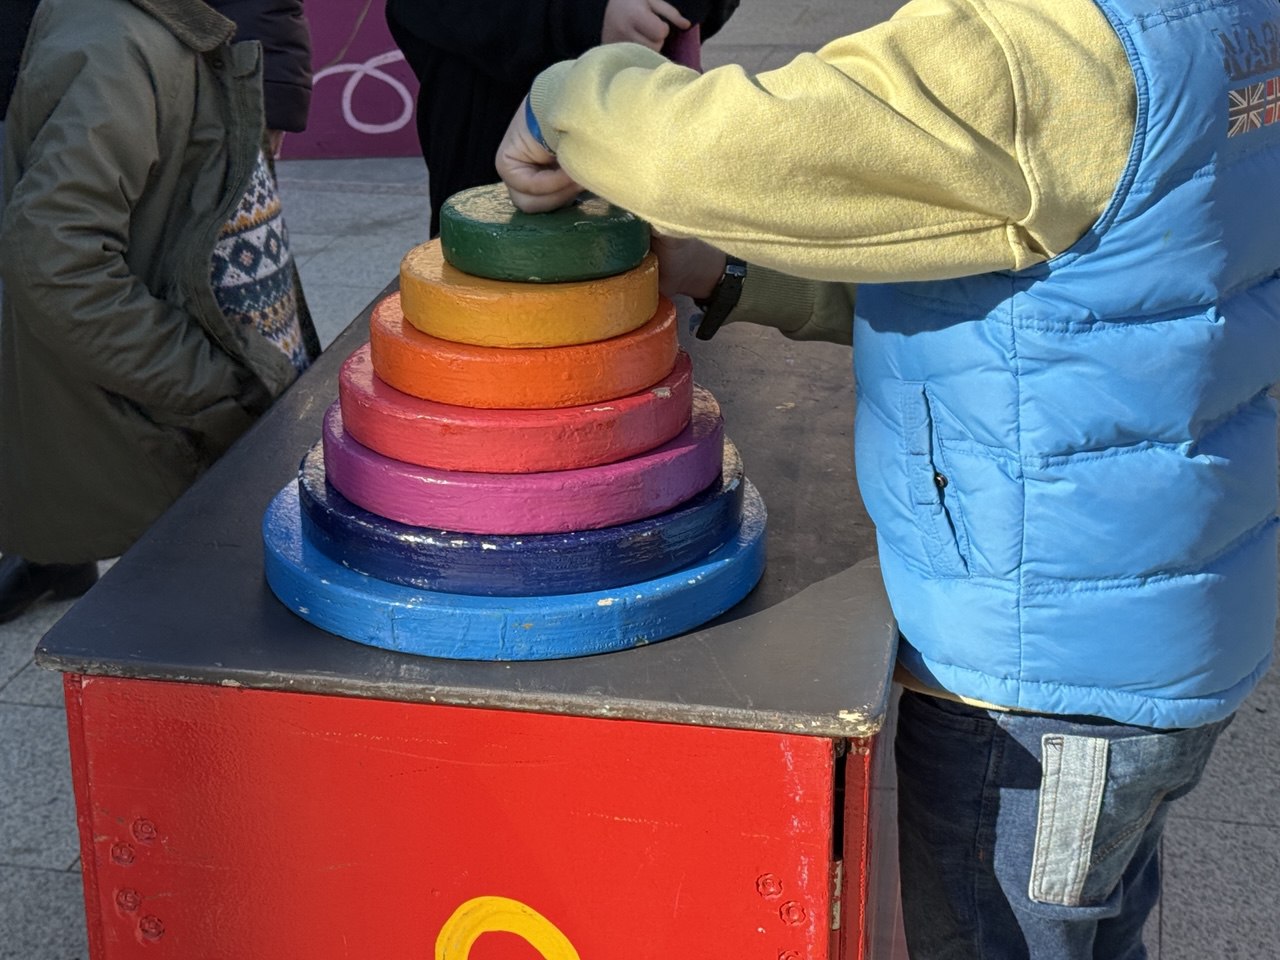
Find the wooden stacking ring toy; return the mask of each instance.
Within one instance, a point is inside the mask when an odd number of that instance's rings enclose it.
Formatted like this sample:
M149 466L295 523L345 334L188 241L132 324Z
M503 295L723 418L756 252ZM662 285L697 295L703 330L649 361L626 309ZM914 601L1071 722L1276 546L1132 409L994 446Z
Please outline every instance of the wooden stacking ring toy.
M643 325L656 311L659 294L656 257L648 254L638 267L604 279L552 284L517 283L472 276L444 262L439 239L417 246L403 258L400 267L401 307L409 323L428 335L455 342L494 347L521 348L550 347L586 343L622 335Z
M649 250L649 225L633 215L591 194L582 194L572 204L552 212L528 215L514 208L505 185L500 183L467 189L451 196L443 205L440 216L440 237L445 258L456 268L474 276L521 282L566 282L609 276L629 270L639 264Z
M692 364L687 354L681 352L671 373L657 384L636 394L597 404L541 410L480 409L443 404L410 396L386 385L374 373L367 344L356 351L344 364L339 375L339 394L345 430L364 446L393 459L443 470L504 473L521 473L572 469L617 461L659 446L682 431L690 418L692 402Z
M673 369L678 349L675 307L662 297L656 313L646 324L628 334L593 343L517 350L455 343L426 335L404 320L398 293L383 299L374 309L370 324L370 349L374 370L381 380L402 393L451 405L484 408L551 408L593 404L639 392L663 380Z
M669 510L712 484L722 464L723 424L717 403L709 392L695 387L692 418L680 435L652 450L618 462L573 470L519 474L497 474L438 470L390 459L358 443L344 430L339 404L335 401L325 417L322 438L327 479L348 500L373 513L405 524L461 532L507 534L546 533L586 530L626 523Z
M493 596L516 596L589 592L654 579L703 559L734 536L741 522L743 481L742 463L733 444L725 441L720 480L669 512L627 524L580 532L510 536L464 534L413 527L380 517L350 503L325 480L322 447L317 443L303 461L298 480L303 533L307 541L341 566L378 579L441 592Z
M264 569L268 585L283 604L313 625L356 642L414 654L474 660L529 660L579 656L649 644L690 630L721 614L744 598L758 581L764 569L766 516L762 501L752 485L745 482L743 520L735 538L703 560L665 576L620 588L582 593L515 598L439 593L381 581L347 569L310 545L302 535L297 483L289 483L274 499L264 515Z

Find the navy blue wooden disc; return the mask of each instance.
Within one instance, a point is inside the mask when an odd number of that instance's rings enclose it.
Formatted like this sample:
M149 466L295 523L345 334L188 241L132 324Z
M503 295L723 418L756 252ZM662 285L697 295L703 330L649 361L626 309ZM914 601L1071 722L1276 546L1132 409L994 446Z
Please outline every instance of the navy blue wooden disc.
M457 659L494 660L554 659L618 650L662 640L693 629L732 607L749 593L764 572L766 515L762 500L751 483L744 481L743 520L734 538L707 558L666 576L619 588L573 594L520 597L486 597L422 590L365 576L336 563L303 538L297 484L289 483L270 504L263 519L264 569L268 585L285 606L313 625L353 641L409 653Z
M736 533L742 518L743 467L735 447L726 439L720 480L679 506L663 514L622 525L573 533L506 536L447 532L407 525L375 515L350 502L325 480L322 444L316 443L301 464L298 481L303 534L312 545L345 567L379 579L434 591L493 596L517 596L587 592L653 579L696 562L719 548Z

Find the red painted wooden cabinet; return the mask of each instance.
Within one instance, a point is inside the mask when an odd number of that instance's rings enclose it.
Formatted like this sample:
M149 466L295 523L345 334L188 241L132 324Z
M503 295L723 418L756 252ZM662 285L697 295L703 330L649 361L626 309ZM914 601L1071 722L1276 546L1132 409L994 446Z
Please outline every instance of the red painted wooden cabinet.
M890 679L896 633L850 476L833 468L848 440L848 355L794 364L750 330L729 337L703 375L726 411L763 432L741 447L750 475L770 505L770 567L753 593L721 620L667 641L599 656L517 663L448 661L378 649L329 635L290 613L263 584L262 515L316 438L342 362L365 340L369 310L41 641L36 661L65 675L92 960L676 960L899 960L891 789L887 776ZM798 434L778 396L823 395ZM763 430L788 442L765 447Z
M888 957L869 945L891 933L897 889L878 844L893 835L876 781L877 738L845 739L68 674L65 680L93 960L153 957L244 960L370 958L382 960L565 960L570 957L640 960L675 957L782 960Z

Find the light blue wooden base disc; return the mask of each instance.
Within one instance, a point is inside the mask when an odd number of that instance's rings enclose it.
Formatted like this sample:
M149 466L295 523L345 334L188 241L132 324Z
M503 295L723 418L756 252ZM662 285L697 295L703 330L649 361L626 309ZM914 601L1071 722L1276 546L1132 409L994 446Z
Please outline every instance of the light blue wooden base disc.
M487 597L427 591L374 579L354 572L332 561L302 537L297 485L291 482L275 497L264 515L265 574L269 587L288 608L317 627L354 641L408 653L456 659L493 660L556 659L618 650L666 639L694 628L726 611L746 596L761 577L765 562L766 510L757 490L747 481L742 524L736 537L704 560L672 574L620 588L585 593L521 597Z

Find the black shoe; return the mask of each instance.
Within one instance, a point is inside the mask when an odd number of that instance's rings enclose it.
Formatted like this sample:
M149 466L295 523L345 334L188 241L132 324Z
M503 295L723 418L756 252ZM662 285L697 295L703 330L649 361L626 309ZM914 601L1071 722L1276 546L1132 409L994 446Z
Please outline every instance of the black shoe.
M0 623L15 619L44 597L51 594L53 599L66 599L82 596L98 579L97 562L74 564L34 564L17 555L0 556Z

